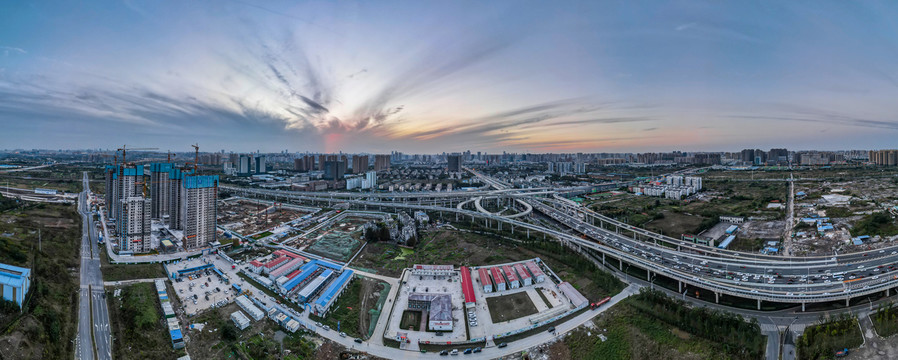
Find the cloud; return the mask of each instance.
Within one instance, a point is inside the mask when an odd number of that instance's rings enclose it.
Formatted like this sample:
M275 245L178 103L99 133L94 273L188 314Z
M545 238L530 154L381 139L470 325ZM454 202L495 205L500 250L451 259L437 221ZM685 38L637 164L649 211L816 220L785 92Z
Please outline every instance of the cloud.
M10 54L28 54L26 53L28 52L21 48L15 47L4 46L0 46L0 51L2 51L3 55L6 57L10 56Z

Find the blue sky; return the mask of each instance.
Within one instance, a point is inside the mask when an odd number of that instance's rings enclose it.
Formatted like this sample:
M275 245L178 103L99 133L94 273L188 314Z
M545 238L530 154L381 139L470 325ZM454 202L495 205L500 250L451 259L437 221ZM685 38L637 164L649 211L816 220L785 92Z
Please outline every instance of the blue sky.
M898 10L895 2L793 1L786 2L686 1L595 1L573 2L477 1L323 2L231 0L211 1L74 1L3 1L0 12L0 148L105 148L125 144L185 151L195 141L208 150L423 152L461 151L598 152L688 150L738 150L745 147L804 149L892 148L898 131Z

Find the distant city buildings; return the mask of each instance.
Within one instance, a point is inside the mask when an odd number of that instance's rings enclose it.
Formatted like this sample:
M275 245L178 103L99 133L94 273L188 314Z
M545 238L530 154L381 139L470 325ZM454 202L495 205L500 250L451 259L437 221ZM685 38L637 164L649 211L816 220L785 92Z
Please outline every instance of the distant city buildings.
M462 162L461 155L455 154L451 155L447 155L448 166L448 171L453 172L459 172L462 170L461 166Z
M654 181L642 186L634 186L629 189L638 195L643 195L661 197L678 200L698 192L702 189L702 181L701 177L667 176L659 181Z
M878 165L890 166L894 166L898 165L898 150L870 150L868 156L868 158L871 163Z
M390 170L391 162L391 155L375 155L375 159L374 170L379 171Z

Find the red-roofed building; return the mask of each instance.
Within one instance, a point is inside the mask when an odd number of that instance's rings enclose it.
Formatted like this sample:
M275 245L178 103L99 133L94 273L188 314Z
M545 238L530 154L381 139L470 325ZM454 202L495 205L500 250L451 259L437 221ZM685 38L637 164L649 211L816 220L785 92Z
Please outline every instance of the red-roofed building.
M308 259L307 258L293 252L282 249L277 250L273 253L279 256L286 256L291 258L292 259L301 259L304 261L308 261Z
M263 272L265 273L269 273L275 270L279 267L285 264L291 258L282 256L272 260L264 263Z
M498 267L490 268L490 272L497 291L506 291L506 282L500 271Z
M534 283L541 283L545 281L545 275L538 265L533 261L529 261L525 263L527 268L532 275Z
M518 263L513 265L513 267L517 274L520 280L522 286L529 286L533 284L531 275L530 275L522 264Z
M284 265L280 266L276 269L270 271L269 278L275 280L297 269L304 264L304 259L292 259L286 256L284 256L279 259L291 260Z
M490 293L493 292L493 284L491 278L490 280L489 272L487 268L478 269L480 281L483 287L483 291L486 293Z
M509 289L515 289L520 287L520 283L517 276L514 271L513 267L506 265L502 267L503 272L508 283Z
M473 283L470 272L468 268L464 266L460 267L461 277L461 284L463 292L465 304L466 309L467 308L475 307L476 299L473 287Z
M256 260L254 260L250 262L249 266L250 270L254 272L255 273L259 273L261 270L264 264Z

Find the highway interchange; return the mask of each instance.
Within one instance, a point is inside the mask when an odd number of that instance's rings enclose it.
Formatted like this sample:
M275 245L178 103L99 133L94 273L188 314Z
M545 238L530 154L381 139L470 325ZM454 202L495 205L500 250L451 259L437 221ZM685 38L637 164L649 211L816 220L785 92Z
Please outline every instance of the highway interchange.
M341 193L304 193L222 186L222 190L252 196L279 200L333 204L342 203L365 209L388 208L413 210L417 209L450 214L463 218L482 219L486 225L500 229L542 233L592 251L606 263L614 261L622 269L625 264L646 270L649 274L666 276L682 285L714 292L716 298L725 295L757 300L759 309L762 301L801 304L844 301L878 292L887 292L898 284L898 247L864 252L820 257L786 257L726 250L682 241L628 225L595 213L559 196L571 189L515 189L471 169L467 169L492 188L466 192L394 193L355 194ZM478 208L470 210L458 205L478 197L508 197L525 202L541 213L564 225L571 231L559 231L508 216L500 216Z

